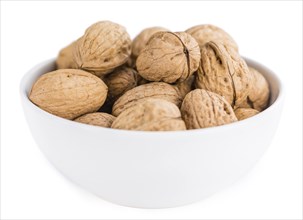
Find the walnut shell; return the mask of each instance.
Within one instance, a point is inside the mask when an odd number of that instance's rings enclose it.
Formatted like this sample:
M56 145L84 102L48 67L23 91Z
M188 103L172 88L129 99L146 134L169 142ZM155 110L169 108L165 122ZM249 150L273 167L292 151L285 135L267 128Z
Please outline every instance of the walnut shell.
M184 81L178 83L174 85L180 92L182 98L184 99L184 98L188 93L194 89L194 85L195 77L194 75L191 75L189 78Z
M269 85L267 81L262 74L255 69L249 66L249 70L252 75L252 86L250 90L246 100L239 105L239 107L250 108L257 109L255 110L261 111L265 109L268 105L270 96L270 92Z
M237 119L232 108L228 102L224 98L217 94L203 89L195 89L186 95L184 99L181 107L181 111L182 117L185 122L187 129L194 129L210 127L222 125L230 123L237 121Z
M146 84L151 82L147 80L142 77L138 74L137 77L137 83L138 87L140 85Z
M43 75L35 82L31 90L29 97L31 101L42 109L52 114L68 119L73 119L87 113L94 112L98 110L101 107L105 100L107 95L107 87L103 81L97 77L85 71L74 69L60 69Z
M131 130L152 131L163 131L182 130L186 130L185 124L181 117L180 112L177 106L170 102L164 100L158 99L148 98L143 101L127 109L120 114L112 124L112 128L121 129Z
M219 43L211 42L207 42L201 49L201 60L199 68L197 72L196 83L196 88L200 88L205 89L218 94L222 96L230 103L232 107L237 106L247 99L248 94L250 90L252 82L252 77L247 66L245 62L236 51L231 48Z
M127 59L127 62L125 64L126 67L129 67L135 69L136 68L135 64L136 60L131 56Z
M73 69L77 68L77 67L73 59L73 48L75 44L75 42L72 43L66 47L60 50L60 51L56 60L56 63L57 69Z
M127 91L137 86L137 73L134 69L126 67L122 67L105 76L103 79L105 83L108 87L108 100L112 102L116 100Z
M243 120L247 118L251 117L259 113L260 112L256 110L251 108L237 108L234 112L238 120Z
M166 83L160 82L153 82L136 87L130 90L125 93L115 102L113 106L112 113L115 116L117 116L122 112L131 107L136 105L144 99L147 98L152 98L163 99L167 101L169 101L177 105L178 106L180 106L182 99L181 95L178 89L177 89L173 86Z
M136 36L132 42L132 55L131 55L134 60L136 60L142 50L146 47L147 43L153 34L154 34L161 31L168 31L168 29L161 27L151 27L143 30Z
M131 40L129 35L126 31L125 28L118 24L108 21L102 21L96 23L92 25L86 30L84 35L78 40L76 42L73 52L73 56L78 68L88 71L98 76L102 76L107 74L117 67L127 62L129 56L131 52Z
M169 83L174 83L178 81L183 81L189 77L198 69L200 58L200 51L197 41L188 34L184 32L175 33L171 32L157 32L151 37L143 51L139 55L136 62L137 69L140 75L144 78L150 81L161 81Z
M97 112L93 113L89 113L81 116L75 119L74 121L86 124L110 128L112 124L116 117L113 116L109 114L101 112Z
M205 43L211 41L219 42L227 46L229 46L233 48L237 51L238 51L238 47L236 43L232 37L226 32L222 29L213 25L206 24L204 25L199 25L189 28L189 29L185 31L190 34L198 43L201 49Z

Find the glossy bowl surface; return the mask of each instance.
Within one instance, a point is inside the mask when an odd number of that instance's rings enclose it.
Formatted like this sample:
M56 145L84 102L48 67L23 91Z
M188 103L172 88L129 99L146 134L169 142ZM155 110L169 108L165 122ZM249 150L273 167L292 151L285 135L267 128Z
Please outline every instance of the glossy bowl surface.
M246 59L247 63L261 72L269 82L271 91L271 104L266 110L255 116L242 121L222 126L195 130L167 132L148 132L117 130L78 123L52 115L40 109L27 98L33 84L39 76L55 69L55 60L52 59L39 64L25 74L20 85L21 99L25 115L32 134L38 146L51 163L68 179L106 200L115 203L126 206L146 208L162 208L179 206L198 201L222 189L237 180L251 169L265 152L268 147L277 128L283 103L284 92L280 80L273 72L264 66L250 59Z

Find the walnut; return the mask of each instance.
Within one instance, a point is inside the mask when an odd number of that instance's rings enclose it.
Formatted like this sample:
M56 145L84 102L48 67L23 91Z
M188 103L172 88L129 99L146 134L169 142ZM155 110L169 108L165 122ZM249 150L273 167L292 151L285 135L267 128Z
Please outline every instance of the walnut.
M210 127L222 125L230 123L237 121L237 119L232 108L228 102L224 98L217 94L203 89L195 89L186 95L184 99L181 107L181 111L182 117L185 122L187 129L194 129Z
M137 61L131 56L130 56L125 64L126 67L130 67L131 68L136 69L135 62Z
M142 77L138 74L137 77L137 83L138 87L140 85L146 84L151 82L147 80Z
M75 42L72 43L66 47L60 50L60 51L56 60L56 63L57 69L73 69L77 68L75 63L73 59L73 48L75 44Z
M140 75L147 80L152 81L161 81L169 83L174 83L178 81L183 81L192 75L197 69L199 65L200 56L200 52L199 47L196 41L188 34L184 32L175 33L171 32L157 32L152 36L148 42L146 47L140 54L136 62L137 69Z
M229 103L232 107L236 107L240 105L244 100L246 100L251 87L252 81L252 77L245 62L235 50L229 47L227 47L219 43L211 42L207 42L201 49L201 60L199 68L197 72L196 83L196 87L208 90L216 93L223 96Z
M238 47L236 43L232 37L230 35L220 28L213 25L197 25L185 31L188 33L197 41L201 49L205 43L211 41L219 42L225 45L233 48L237 51L238 51Z
M131 56L135 62L137 58L142 50L146 47L147 43L152 35L158 32L163 31L168 31L168 29L161 27L151 27L143 30L135 37L132 43L132 52Z
M184 81L178 83L174 85L180 92L182 98L184 98L188 93L194 89L194 87L195 75L191 75L189 78Z
M29 95L29 99L40 108L54 115L79 122L109 128L148 131L158 131L196 129L222 125L244 119L259 113L269 105L270 91L269 85L264 76L253 68L249 68L238 52L238 46L231 36L221 29L212 25L200 25L192 27L185 32L171 32L164 28L158 27L152 27L142 30L132 42L125 28L118 24L108 21L100 21L87 28L83 36L60 51L56 60L58 70L43 75L35 82Z
M161 82L153 82L136 87L130 90L125 93L115 102L113 106L112 113L115 116L117 116L126 109L138 104L140 102L144 99L147 98L152 98L163 99L167 101L169 101L179 106L181 105L182 99L181 95L178 89L177 89L173 86L169 84Z
M259 113L260 112L256 110L251 108L237 108L234 112L238 120L243 120L247 118L251 117Z
M249 70L252 75L252 86L250 90L246 100L245 101L241 103L239 107L249 108L253 108L259 111L261 111L265 109L268 105L270 96L270 91L269 86L267 81L262 74L255 69L249 66Z
M105 76L103 79L105 83L108 87L108 96L107 101L113 104L117 99L127 91L137 86L137 73L134 69L126 67L122 67Z
M96 23L92 25L86 30L84 35L78 40L76 42L73 52L73 56L75 61L78 68L88 71L98 76L102 76L107 74L117 67L127 62L129 56L131 52L131 41L130 37L126 31L125 28L118 24L108 21L102 21Z
M96 112L94 113L89 113L81 116L75 119L74 121L82 123L87 124L104 127L106 127L110 128L112 124L116 117L113 116L109 114L101 112Z
M127 109L120 114L112 124L112 128L121 129L131 130L152 131L163 131L182 130L186 130L185 124L181 117L180 111L177 106L170 102L160 99L147 98L141 102Z
M107 87L103 81L97 77L85 71L73 69L60 69L43 75L37 80L33 86L29 96L31 101L44 110L52 114L68 119L73 119L87 113L96 112L103 104L107 95Z

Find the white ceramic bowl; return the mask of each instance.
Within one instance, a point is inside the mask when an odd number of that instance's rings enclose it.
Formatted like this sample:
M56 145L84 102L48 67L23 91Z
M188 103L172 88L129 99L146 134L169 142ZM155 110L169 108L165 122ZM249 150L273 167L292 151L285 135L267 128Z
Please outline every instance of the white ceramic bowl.
M231 184L251 169L269 146L278 124L283 102L283 89L280 81L272 71L254 61L246 59L248 64L263 73L270 85L271 93L271 104L265 111L251 118L227 125L197 130L166 132L148 132L117 130L78 123L52 115L40 109L28 99L28 95L35 80L44 73L54 70L55 64L54 59L39 64L28 72L21 81L21 98L26 118L32 134L37 144L48 159L62 174L75 183L108 201L126 206L148 208L160 208L180 206L200 200Z

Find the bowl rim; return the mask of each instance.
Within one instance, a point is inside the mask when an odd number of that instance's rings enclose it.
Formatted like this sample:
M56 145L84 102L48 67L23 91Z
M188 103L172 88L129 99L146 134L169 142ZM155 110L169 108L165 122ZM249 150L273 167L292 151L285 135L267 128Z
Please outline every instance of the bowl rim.
M172 131L145 131L129 130L115 129L97 126L76 122L72 120L66 119L52 114L40 108L30 101L27 93L26 88L31 88L32 85L29 84L33 75L37 75L37 70L45 66L55 62L56 59L54 58L42 61L30 69L22 78L20 82L20 94L22 103L31 107L36 113L55 121L59 123L63 123L69 126L73 126L94 132L101 132L99 131L115 133L118 135L143 135L160 136L164 135L167 137L170 135L174 136L182 134L188 135L191 134L202 134L210 132L215 132L224 131L250 122L258 118L262 117L266 114L270 114L284 99L285 93L283 84L279 77L271 70L267 67L260 63L249 58L243 57L247 63L249 63L251 67L257 66L263 69L270 75L274 78L277 84L278 93L276 99L272 102L270 106L258 114L252 117L239 121L223 125L205 128L188 130Z

